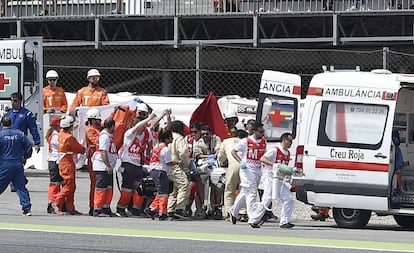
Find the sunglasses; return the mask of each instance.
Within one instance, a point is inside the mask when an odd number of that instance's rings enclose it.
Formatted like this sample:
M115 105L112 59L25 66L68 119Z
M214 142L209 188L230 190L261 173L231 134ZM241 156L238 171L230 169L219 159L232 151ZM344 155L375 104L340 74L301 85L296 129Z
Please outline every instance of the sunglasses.
M145 112L139 112L137 113L141 116L145 116L149 113Z
M57 80L58 79L48 79L48 81L52 82L53 80L53 82Z
M197 130L192 130L189 132L193 133L197 133L199 131Z

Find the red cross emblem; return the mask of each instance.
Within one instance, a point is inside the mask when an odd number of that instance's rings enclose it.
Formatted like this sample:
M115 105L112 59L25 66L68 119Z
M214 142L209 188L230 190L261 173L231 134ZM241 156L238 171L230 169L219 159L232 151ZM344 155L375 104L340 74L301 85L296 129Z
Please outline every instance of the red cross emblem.
M5 86L10 86L10 78L8 78L6 77L6 73L2 72L0 72L0 91L5 91Z
M282 122L286 120L285 116L282 116L281 114L281 110L279 109L275 109L274 114L269 114L269 120L271 120L273 124L273 126L277 127L278 125L279 127L280 122Z

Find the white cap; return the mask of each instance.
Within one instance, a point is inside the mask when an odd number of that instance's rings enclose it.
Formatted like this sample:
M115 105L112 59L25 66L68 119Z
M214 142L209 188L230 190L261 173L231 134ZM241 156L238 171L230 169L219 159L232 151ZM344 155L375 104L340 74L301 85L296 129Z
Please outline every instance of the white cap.
M137 104L137 108L136 106L137 111L146 112L148 112L148 108L146 104L144 103L141 103Z
M50 78L58 78L58 73L54 70L50 70L46 73L46 77L47 79Z
M90 69L87 74L87 78L90 78L92 76L100 76L100 72L96 69Z

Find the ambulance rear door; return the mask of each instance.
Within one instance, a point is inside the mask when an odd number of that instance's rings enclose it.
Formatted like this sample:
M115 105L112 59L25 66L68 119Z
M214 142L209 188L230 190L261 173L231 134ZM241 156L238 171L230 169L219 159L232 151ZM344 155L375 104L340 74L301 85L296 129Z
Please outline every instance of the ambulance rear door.
M259 99L256 120L263 123L265 131L265 136L268 142L268 148L274 146L276 142L280 141L280 136L286 132L290 132L295 140L291 148L291 165L293 166L295 155L293 154L296 149L296 138L298 134L298 124L301 93L301 78L299 75L269 70L265 70L263 73L260 86Z
M6 113L6 110L11 107L10 98L11 94L18 92L23 95L23 106L34 114L40 136L43 136L43 113L42 92L43 58L42 37L29 37L15 40L0 40L0 116ZM40 138L42 146L44 138ZM30 134L28 137L32 138Z

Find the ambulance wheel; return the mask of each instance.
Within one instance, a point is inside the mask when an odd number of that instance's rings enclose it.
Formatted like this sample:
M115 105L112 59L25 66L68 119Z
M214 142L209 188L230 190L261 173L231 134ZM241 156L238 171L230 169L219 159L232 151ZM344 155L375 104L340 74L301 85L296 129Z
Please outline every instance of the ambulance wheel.
M201 209L197 209L195 212L194 217L197 219L204 219L206 218L206 214L205 210Z
M414 228L414 216L408 216L398 215L394 215L394 218L397 224L404 228Z
M335 221L339 227L348 228L361 228L366 226L370 219L371 215L371 211L369 210L354 209L338 208L333 208L333 217Z

